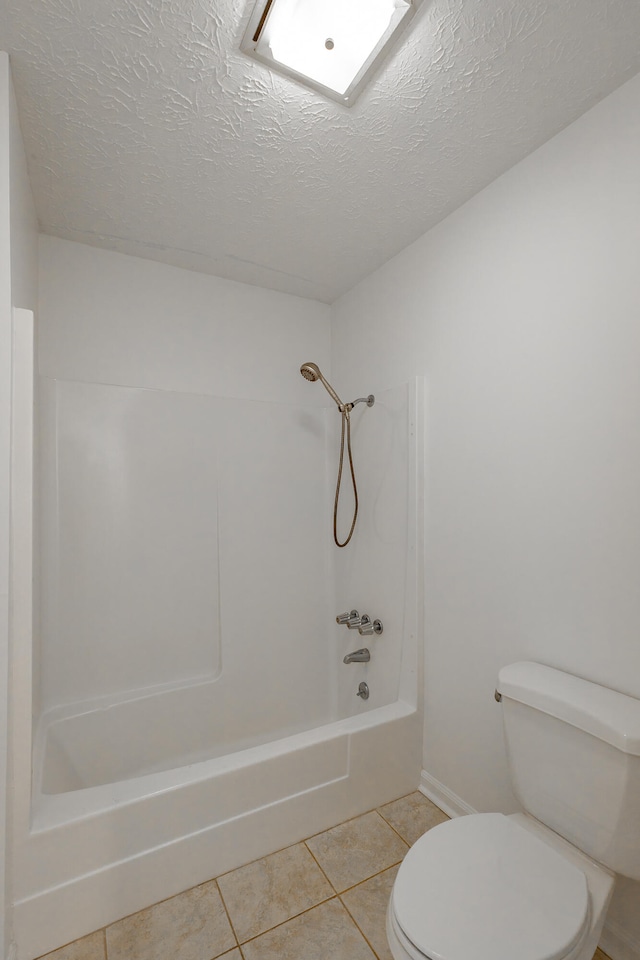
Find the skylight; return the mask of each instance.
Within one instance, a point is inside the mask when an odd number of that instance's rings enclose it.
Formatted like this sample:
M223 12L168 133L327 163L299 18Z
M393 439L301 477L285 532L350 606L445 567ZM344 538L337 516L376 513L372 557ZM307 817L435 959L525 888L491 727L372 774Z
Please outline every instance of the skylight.
M346 105L350 106L383 59L392 40L411 18L422 0L265 0L258 0L242 43L245 52L273 68Z

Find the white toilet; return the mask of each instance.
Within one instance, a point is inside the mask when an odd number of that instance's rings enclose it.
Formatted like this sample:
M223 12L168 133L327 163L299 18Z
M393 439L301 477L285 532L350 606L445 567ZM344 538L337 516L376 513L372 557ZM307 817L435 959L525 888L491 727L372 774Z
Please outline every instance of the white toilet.
M431 829L411 847L397 874L387 912L387 936L394 960L591 960L597 946L617 873L640 881L640 701L540 664L522 661L500 670L496 697L501 700L508 756L514 790L526 813L513 815L481 814L459 817Z

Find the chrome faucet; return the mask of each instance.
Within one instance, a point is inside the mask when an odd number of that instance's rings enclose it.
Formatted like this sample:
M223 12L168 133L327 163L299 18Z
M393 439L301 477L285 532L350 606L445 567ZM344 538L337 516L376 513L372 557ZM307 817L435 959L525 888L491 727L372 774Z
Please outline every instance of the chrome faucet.
M343 658L343 663L347 664L355 662L370 662L370 651L366 648L362 648L358 650L348 654Z

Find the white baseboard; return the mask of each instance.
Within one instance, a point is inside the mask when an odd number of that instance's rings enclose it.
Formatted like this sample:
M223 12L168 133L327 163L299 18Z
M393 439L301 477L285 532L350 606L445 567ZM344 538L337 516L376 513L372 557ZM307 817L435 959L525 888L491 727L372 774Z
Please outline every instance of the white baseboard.
M421 774L419 789L426 796L450 817L457 817L462 815L473 814L479 812L430 774L423 770Z
M433 776L423 770L418 789L450 817L456 817L479 812ZM613 960L640 960L640 943L617 924L613 922L605 922L599 945L602 951Z

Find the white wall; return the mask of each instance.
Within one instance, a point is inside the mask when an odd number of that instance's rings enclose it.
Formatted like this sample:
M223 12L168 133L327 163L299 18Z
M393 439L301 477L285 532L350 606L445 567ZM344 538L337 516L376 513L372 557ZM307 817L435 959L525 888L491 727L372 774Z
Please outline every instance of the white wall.
M316 302L42 235L40 249L41 314L40 323L40 374L46 377L116 384L276 402L327 405L327 398L310 389L298 371L301 363L310 359L328 368L330 345L330 307Z
M425 770L477 810L514 809L504 758L500 712L492 697L499 666L523 658L539 660L640 697L640 363L640 286L638 279L640 224L640 77L636 77L335 303L332 371L336 382L348 375L356 393L385 388L421 374L427 378L426 699ZM640 890L623 884L611 913L619 958L640 950Z
M37 224L26 169L26 165L7 55L0 52L0 703L2 707L0 711L0 862L3 866L0 872L0 954L6 955L10 936L9 924L4 923L10 876L7 867L11 861L4 827L7 817L6 791L7 783L7 710L8 698L7 677L9 665L9 547L10 535L9 512L10 476L11 357L11 335L12 307L19 306L34 309L37 297L36 258Z

